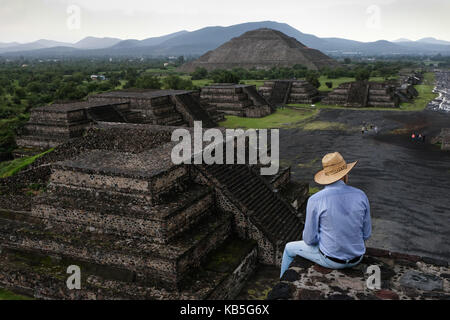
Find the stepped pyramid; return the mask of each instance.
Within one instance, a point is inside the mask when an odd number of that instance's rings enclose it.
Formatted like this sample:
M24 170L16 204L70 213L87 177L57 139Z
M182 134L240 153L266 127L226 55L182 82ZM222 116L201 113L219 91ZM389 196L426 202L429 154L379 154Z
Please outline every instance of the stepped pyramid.
M298 104L309 104L314 103L320 100L319 92L316 88L306 81L302 80L273 80L271 81L266 81L259 89L260 94L268 100L271 104L275 105Z
M8 186L31 182L37 179L40 166L0 182L0 286L38 298L57 299L234 299L258 263L279 265L284 247L287 241L299 240L303 226L300 212L282 195L290 180L290 169L284 169L268 181L259 175L259 170L245 165L174 165L170 157L175 143L170 141L172 127L163 127L144 124L123 124L101 122L92 126L84 136L59 146L43 160L45 168L50 168L46 189L34 197L32 206L20 208L17 195ZM71 291L66 286L67 275L66 268L72 265L80 266L82 274L82 289ZM294 192L297 202L309 191L306 185ZM46 180L41 174L39 180Z
M393 108L397 108L400 104L400 100L398 96L395 92L395 86L384 83L368 82L363 81L361 82L355 82L343 83L322 100L322 104L327 105L338 105L348 107L372 107Z
M272 109L270 105L258 92L255 86L249 85L223 84L215 84L201 88L201 98L208 104L217 109L217 111L225 114L246 117L257 118L264 117L272 113Z
M213 51L208 52L197 60L186 64L180 67L180 71L189 72L193 72L197 67L201 67L205 68L209 71L217 69L232 69L238 67L249 69L255 68L260 69L269 69L273 67L291 67L297 64L305 66L309 69L316 70L326 67L334 67L339 66L337 62L321 52L307 47L294 38L290 37L279 31L264 28L247 32L240 36L229 41Z
M29 149L47 149L61 144L72 139L79 137L94 123L103 122L130 123L145 123L168 126L193 126L194 121L202 121L204 127L216 127L218 122L223 121L224 117L222 113L218 112L214 106L207 103L201 99L199 93L191 91L173 90L125 90L111 92L90 96L88 101L49 105L32 109L30 120L25 126L17 139L17 144L21 149L16 150L17 155L25 154Z
M74 102L76 103L56 104L32 109L29 122L21 130L20 135L16 140L17 145L22 147L46 149L56 146L70 139L82 136L85 131L93 121L122 122L133 122L138 117L136 113L131 111L129 103L127 102L106 103L102 102Z

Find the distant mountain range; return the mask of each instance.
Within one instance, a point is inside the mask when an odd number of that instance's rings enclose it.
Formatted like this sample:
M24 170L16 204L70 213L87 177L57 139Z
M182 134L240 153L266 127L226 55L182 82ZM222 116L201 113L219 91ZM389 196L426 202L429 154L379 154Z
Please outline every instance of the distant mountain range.
M414 41L407 39L403 38L393 41L396 43L409 43L414 42L412 43L426 44L445 45L450 45L450 41L439 40L435 38L429 37L427 38L423 38L416 41Z
M200 56L211 50L215 49L230 40L252 30L263 28L275 29L295 38L307 46L322 51L327 54L334 55L408 55L437 54L450 55L450 42L431 38L426 38L416 41L401 39L391 42L384 40L373 42L362 42L338 38L322 38L309 34L303 33L287 24L269 21L263 22L253 22L224 27L208 27L191 32L182 31L159 37L148 38L144 40L88 37L74 44L58 42L49 40L41 40L27 44L9 43L0 43L0 56L15 57L19 56L44 58L102 56L112 57L117 56L143 57L180 56Z

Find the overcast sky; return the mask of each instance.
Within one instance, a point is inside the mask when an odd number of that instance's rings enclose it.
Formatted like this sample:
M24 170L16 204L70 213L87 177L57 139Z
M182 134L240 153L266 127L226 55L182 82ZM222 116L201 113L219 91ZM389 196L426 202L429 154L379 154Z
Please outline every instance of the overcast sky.
M301 31L323 37L338 37L362 41L393 40L400 38L407 38L415 40L425 37L432 37L450 41L450 0L265 0L163 0L0 0L0 42L29 42L44 38L61 41L75 42L87 36L116 37L123 39L142 39L183 30L191 31L208 26L227 26L239 23L270 20L287 23Z

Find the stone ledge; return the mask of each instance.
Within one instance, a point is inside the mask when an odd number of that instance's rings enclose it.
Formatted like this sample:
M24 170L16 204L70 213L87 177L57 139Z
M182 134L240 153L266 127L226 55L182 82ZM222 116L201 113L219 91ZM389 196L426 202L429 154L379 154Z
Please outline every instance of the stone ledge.
M434 299L443 300L450 300L450 283L449 279L450 271L449 262L382 250L369 248L360 265L350 269L340 270L326 269L300 257L296 257L280 281L268 295L268 300L430 300ZM381 270L381 288L377 290L371 290L367 288L367 280L370 275L366 273L368 266L378 265Z

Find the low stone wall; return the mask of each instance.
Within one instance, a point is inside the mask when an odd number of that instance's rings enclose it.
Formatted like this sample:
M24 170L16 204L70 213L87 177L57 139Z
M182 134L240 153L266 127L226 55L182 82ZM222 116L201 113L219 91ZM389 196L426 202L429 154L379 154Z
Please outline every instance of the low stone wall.
M296 257L280 281L268 295L268 300L381 300L418 300L429 299L450 300L450 270L448 262L397 253L376 249L368 249L365 256L359 265L351 269L339 270L326 269L300 257ZM369 278L368 267L375 266L380 267L381 284L380 288L369 289L366 282L373 283Z

